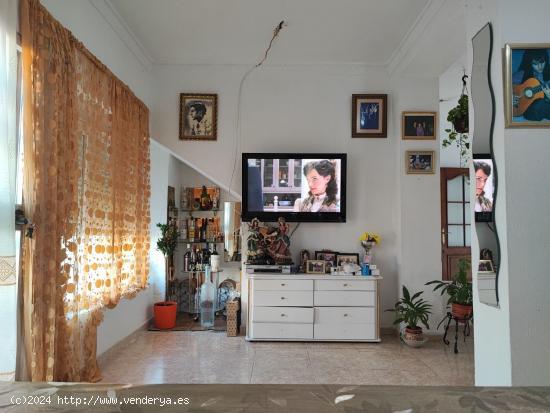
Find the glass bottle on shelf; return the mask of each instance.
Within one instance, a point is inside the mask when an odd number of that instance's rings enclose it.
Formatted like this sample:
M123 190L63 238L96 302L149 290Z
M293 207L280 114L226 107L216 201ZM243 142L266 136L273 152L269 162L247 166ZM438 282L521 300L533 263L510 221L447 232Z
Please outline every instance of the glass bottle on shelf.
M191 250L190 256L190 260L189 271L194 271L196 270L196 266L197 258L196 256L194 247L192 247Z
M213 250L210 259L211 268L213 272L217 272L219 271L220 263L220 256L217 251L216 244L215 242L213 245Z
M190 240L194 240L195 236L195 225L194 220L192 217L189 219L189 223L188 228L189 226L188 235L188 239Z
M200 317L201 327L205 328L209 328L214 326L215 309L216 293L216 289L214 284L211 280L211 270L209 265L205 265L205 277L204 282L201 286L200 291Z
M186 271L186 272L192 270L190 269L191 257L190 244L187 244L186 249L186 251L184 255L183 264L183 270Z

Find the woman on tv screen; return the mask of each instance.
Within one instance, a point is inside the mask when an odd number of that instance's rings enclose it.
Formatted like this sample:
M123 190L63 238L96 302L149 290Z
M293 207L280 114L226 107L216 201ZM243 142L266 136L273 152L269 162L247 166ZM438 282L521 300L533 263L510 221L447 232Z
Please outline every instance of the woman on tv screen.
M303 174L306 179L302 181L307 181L308 189L307 196L296 200L294 204L294 212L339 212L338 184L336 180L336 169L334 164L328 160L320 160L318 161L311 161L305 164L303 168Z

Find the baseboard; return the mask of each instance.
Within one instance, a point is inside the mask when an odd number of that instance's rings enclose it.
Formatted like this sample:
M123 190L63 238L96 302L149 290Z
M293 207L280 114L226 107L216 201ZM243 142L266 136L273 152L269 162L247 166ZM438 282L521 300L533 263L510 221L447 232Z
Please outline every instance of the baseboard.
M111 353L114 353L121 349L126 347L137 338L138 333L142 332L147 330L151 322L152 318L150 318L141 325L131 333L117 342L102 353L96 357L99 365L108 358Z

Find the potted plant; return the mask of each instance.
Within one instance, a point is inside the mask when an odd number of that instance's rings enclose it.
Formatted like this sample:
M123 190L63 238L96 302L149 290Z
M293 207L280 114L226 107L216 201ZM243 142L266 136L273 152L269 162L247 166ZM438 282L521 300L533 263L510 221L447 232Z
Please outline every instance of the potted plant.
M176 226L172 221L165 224L158 223L157 226L161 231L161 236L157 242L157 249L163 253L166 265L165 270L165 301L154 303L154 323L157 328L162 329L169 329L175 326L177 311L177 302L169 300L170 296L170 285L173 275L173 255L177 246L177 242L180 234Z
M448 113L447 120L453 124L452 129L444 129L448 133L448 137L444 138L441 145L445 148L454 144L457 146L460 152L461 166L464 166L467 161L470 148L469 136L468 135L469 125L468 102L468 95L464 93L459 98L458 105L451 109Z
M423 291L418 292L411 296L405 285L402 289L403 295L395 304L394 308L385 311L395 312L396 318L393 324L395 325L403 322L406 326L404 334L401 335L404 342L413 347L419 347L425 343L422 327L418 324L421 324L429 330L428 320L431 310L432 305L419 296L423 295Z
M447 293L449 297L447 304L451 304L451 313L456 317L460 319L469 318L473 311L473 305L472 284L467 279L467 272L470 267L470 262L466 259L463 258L458 261L458 271L451 282L438 280L431 281L425 284L428 285L435 285L433 291L441 290L441 295Z

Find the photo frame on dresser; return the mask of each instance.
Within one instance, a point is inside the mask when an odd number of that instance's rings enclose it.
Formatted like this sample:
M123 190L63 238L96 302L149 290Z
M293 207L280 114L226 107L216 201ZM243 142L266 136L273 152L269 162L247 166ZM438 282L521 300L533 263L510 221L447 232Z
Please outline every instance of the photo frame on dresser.
M336 266L336 257L338 253L338 252L330 250L323 250L319 251L315 251L315 256L314 256L316 260L321 260L325 261L325 271L326 273L330 273L332 267Z
M309 274L325 274L325 261L323 260L307 260L306 265L306 273Z
M359 254L357 253L337 253L336 258L336 266L342 266L347 263L359 265L360 263L359 258Z

